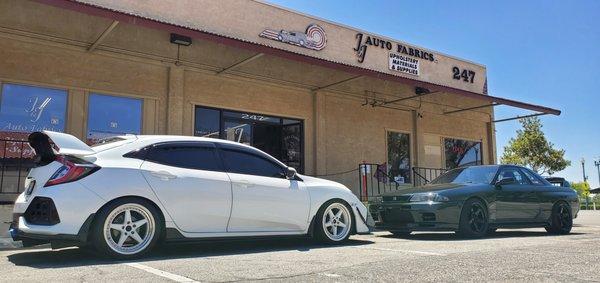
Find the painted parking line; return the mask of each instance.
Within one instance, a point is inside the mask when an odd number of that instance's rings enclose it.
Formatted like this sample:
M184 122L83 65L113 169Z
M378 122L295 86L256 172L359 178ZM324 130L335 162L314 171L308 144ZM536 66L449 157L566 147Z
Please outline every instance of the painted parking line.
M446 256L447 254L431 252L421 251L408 250L396 249L381 248L373 247L352 247L350 248L365 249L371 250L388 251L393 252L408 253L424 255L437 256Z
M182 276L164 271L157 269L138 263L124 263L125 265L136 268L155 275L177 282L198 282L198 281Z

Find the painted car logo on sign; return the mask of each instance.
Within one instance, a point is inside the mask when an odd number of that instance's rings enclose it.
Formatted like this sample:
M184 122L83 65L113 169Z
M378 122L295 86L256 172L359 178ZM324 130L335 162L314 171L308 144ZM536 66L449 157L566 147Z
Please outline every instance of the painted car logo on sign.
M259 37L262 37L302 47L318 51L326 47L327 40L325 32L323 28L316 24L311 24L307 26L307 27L305 32L281 30L267 29L260 33Z

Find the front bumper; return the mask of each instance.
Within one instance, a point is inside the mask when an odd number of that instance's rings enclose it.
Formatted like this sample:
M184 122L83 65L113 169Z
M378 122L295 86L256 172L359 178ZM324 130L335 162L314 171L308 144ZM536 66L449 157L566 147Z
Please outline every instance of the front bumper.
M433 202L397 203L391 202L389 203L374 203L369 206L369 210L375 222L375 228L383 230L396 231L454 231L458 230L461 206L458 202Z

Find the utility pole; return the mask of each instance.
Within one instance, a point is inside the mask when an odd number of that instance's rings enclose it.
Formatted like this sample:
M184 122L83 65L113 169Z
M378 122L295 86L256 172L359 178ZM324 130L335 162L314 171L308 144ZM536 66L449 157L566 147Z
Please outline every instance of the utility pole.
M583 182L586 183L587 179L585 171L585 160L582 156L581 161L583 176ZM586 210L590 209L589 208L589 200L588 196L585 196L586 206Z

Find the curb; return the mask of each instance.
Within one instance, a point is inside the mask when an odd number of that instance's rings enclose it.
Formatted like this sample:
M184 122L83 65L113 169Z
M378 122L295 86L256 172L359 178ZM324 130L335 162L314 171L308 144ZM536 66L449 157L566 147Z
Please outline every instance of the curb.
M19 241L13 241L12 238L8 238L2 237L0 239L0 251L5 250L23 249L22 243Z

